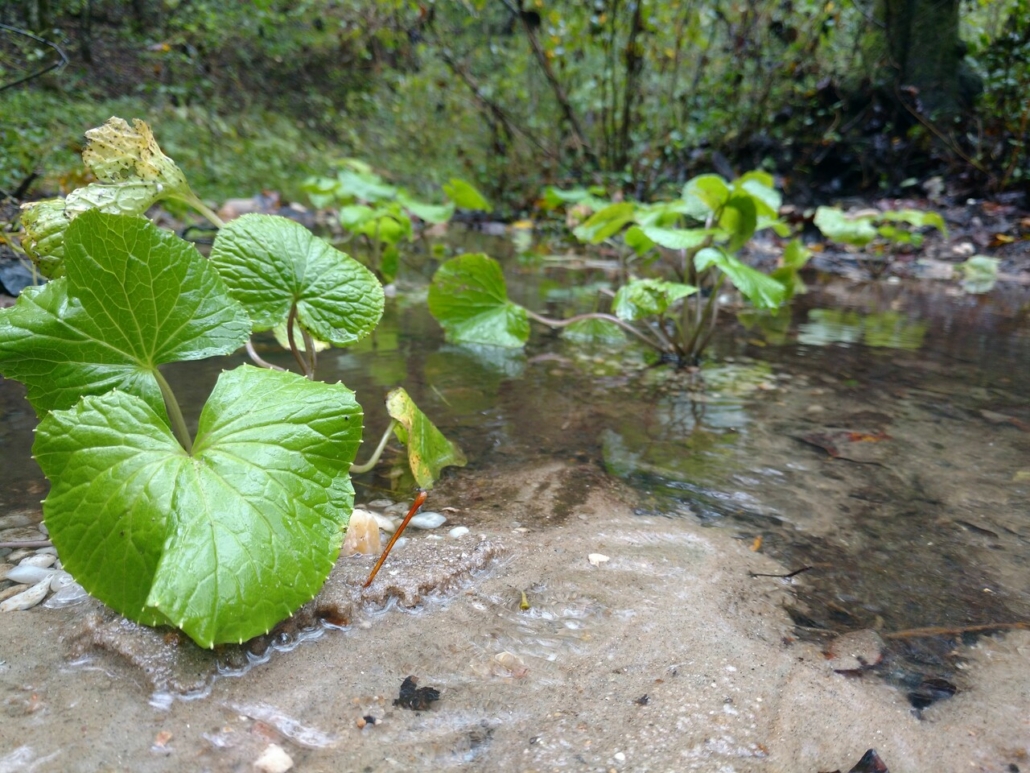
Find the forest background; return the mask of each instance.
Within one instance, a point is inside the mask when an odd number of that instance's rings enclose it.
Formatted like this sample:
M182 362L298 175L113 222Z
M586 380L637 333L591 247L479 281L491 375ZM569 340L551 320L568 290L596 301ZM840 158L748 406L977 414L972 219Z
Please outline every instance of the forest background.
M695 174L716 170L727 177L754 168L776 173L789 200L818 204L857 192L884 195L1024 195L1030 184L1030 0L592 0L568 2L529 0L316 0L233 2L194 0L6 0L0 8L0 192L22 198L69 191L80 184L82 132L114 115L143 118L155 126L163 149L181 165L201 196L219 200L269 190L303 201L300 185L309 174L327 173L339 158L358 157L417 192L429 192L454 175L472 180L511 218L531 211L544 184L598 184L643 201L677 190Z

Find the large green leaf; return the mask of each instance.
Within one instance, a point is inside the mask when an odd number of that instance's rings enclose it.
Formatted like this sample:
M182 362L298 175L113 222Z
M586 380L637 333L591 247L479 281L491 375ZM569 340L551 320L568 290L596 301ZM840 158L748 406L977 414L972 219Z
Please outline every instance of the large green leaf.
M734 189L739 192L746 192L754 201L758 215L770 218L776 218L782 203L782 195L775 189L773 177L767 173L759 171L750 171L734 181Z
M435 274L429 289L428 304L430 311L444 329L448 341L455 343L480 344L513 348L521 347L529 338L529 324L526 310L508 300L505 282L500 264L485 254L464 254L442 264Z
M348 389L285 373L243 366L222 374L203 411L192 457L186 454L158 415L139 398L120 392L85 398L70 410L52 412L39 426L33 452L53 486L44 504L44 518L65 567L94 596L126 616L148 624L171 621L202 646L241 641L263 633L315 595L333 566L354 498L347 471L361 439L362 411Z
M708 213L716 212L724 205L730 195L730 189L725 179L715 174L705 174L693 178L686 183L683 189L682 197L692 211L698 210L692 203L699 202Z
M444 193L457 207L470 210L492 212L492 206L479 190L469 183L458 178L452 178L443 188Z
M632 321L664 313L675 302L696 292L697 288L689 285L654 279L635 279L618 289L612 304L613 311L621 319Z
M245 305L258 331L273 328L287 321L291 307L296 304L298 321L317 338L338 345L354 343L370 333L379 321L384 307L383 290L373 274L361 264L314 235L302 225L278 216L248 214L233 221L219 231L209 259L224 279L231 295Z
M389 393L386 403L388 414L399 423L394 432L400 441L407 446L409 465L418 485L423 488L431 488L445 466L466 466L467 459L459 447L447 439L417 406L403 388L396 388Z
M423 221L432 224L440 224L448 222L455 213L455 205L452 201L442 205L436 205L414 199L406 191L400 190L397 196L397 201L400 205Z
M625 343L627 334L617 324L607 319L593 318L588 318L575 321L563 329L561 334L564 339L577 343L588 344L610 344Z
M695 255L695 265L698 271L702 271L714 265L724 272L736 288L756 306L762 308L776 308L787 299L787 292L783 284L749 266L718 248L705 248Z
M163 412L161 394L154 376L158 364L230 353L242 345L251 331L246 312L231 298L219 276L190 244L140 217L119 216L89 210L69 225L65 244L67 276L38 288L26 288L15 306L0 312L0 373L26 383L28 397L37 413L73 406L83 394L100 394L116 387L140 396L156 411Z

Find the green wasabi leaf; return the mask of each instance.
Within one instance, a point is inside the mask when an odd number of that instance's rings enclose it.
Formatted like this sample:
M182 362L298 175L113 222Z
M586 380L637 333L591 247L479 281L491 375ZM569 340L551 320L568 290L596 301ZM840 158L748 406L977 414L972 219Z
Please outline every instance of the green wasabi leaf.
M595 213L573 231L574 235L582 242L592 244L597 244L620 232L627 225L633 222L634 216L634 205L629 202L624 202L610 205Z
M961 285L965 292L971 294L983 294L992 290L997 281L998 269L1001 261L997 258L981 255L974 255L964 262L955 266L955 270L963 277Z
M757 214L755 202L749 195L734 195L726 201L719 219L719 227L729 233L729 240L726 248L728 252L735 252L748 242L755 232L757 225Z
M562 330L562 338L578 343L589 343L612 344L626 342L626 335L620 327L610 320L593 318L587 318L572 323Z
M486 198L471 184L458 178L452 178L449 183L443 186L444 194L459 208L477 211L492 212L492 206Z
M53 279L63 275L64 241L65 232L71 220L65 210L65 201L60 198L39 201L25 207L20 219L24 233L20 243L45 277Z
M202 413L193 455L186 454L157 414L139 398L120 392L87 397L70 410L52 412L39 426L33 452L53 486L43 505L45 521L66 568L94 596L126 616L147 624L171 621L202 646L245 640L263 633L315 595L332 568L353 503L353 490L347 473L361 438L362 411L348 389L285 373L244 366L222 374Z
M745 193L751 197L755 204L758 215L775 219L778 215L779 209L782 203L782 195L775 189L773 177L767 173L759 171L750 171L734 181L734 190Z
M819 206L814 217L814 223L825 237L835 241L856 246L863 246L874 240L877 234L876 229L873 225L873 216L848 217L840 209L833 207Z
M655 246L655 242L648 237L643 229L637 225L632 225L625 233L623 237L627 246L634 250L634 253L639 257L645 254Z
M525 309L508 300L505 281L499 263L484 254L464 254L442 264L435 274L429 289L428 304L431 313L444 329L447 340L453 343L476 344L514 348L522 347L529 337L529 322Z
M0 372L26 384L28 398L38 414L73 406L82 395L98 394L117 388L139 395L156 411L163 414L163 401L154 375L158 364L231 353L244 343L251 330L245 311L229 295L220 277L193 246L140 217L109 215L93 210L80 215L68 228L66 241L65 276L39 288L26 288L13 307L0 311Z
M230 294L245 306L257 330L269 329L285 323L292 306L297 305L297 320L317 338L341 346L356 342L372 331L380 319L384 306L383 289L373 274L361 264L314 235L302 225L278 216L247 214L233 221L220 230L211 251L210 262L224 279Z
M620 319L631 321L664 313L676 301L697 292L697 288L689 285L654 279L635 279L618 289L612 304L613 311Z
M455 205L452 201L442 205L434 205L414 199L404 191L400 191L397 196L397 201L400 205L423 221L432 224L440 224L448 222L453 216L455 211Z
M672 229L649 226L641 229L650 240L668 249L683 250L689 250L700 246L713 231L706 229Z
M399 423L395 430L396 437L407 446L409 465L418 486L429 489L439 477L442 468L448 466L466 466L467 460L460 448L445 437L415 404L403 388L396 388L389 393L386 403L388 414Z
M704 174L691 179L685 184L682 195L684 201L692 211L698 210L694 202L699 202L707 213L717 212L725 203L730 195L730 189L725 179L715 174Z
M695 255L695 265L698 271L702 271L714 265L724 272L731 282L751 303L760 308L776 308L786 300L786 290L781 283L749 266L718 248L705 248Z

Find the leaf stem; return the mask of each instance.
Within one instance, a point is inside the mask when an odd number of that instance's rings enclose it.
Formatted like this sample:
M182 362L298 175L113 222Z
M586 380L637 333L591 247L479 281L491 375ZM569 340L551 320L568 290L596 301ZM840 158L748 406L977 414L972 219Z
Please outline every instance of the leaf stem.
M193 445L182 413L179 405L170 386L159 369L155 366L153 373L161 391L165 404L167 413L170 420L173 432L186 452L191 455L193 451Z
M218 228L224 228L225 222L198 197L191 191L189 195L178 197L177 198L195 209L210 222Z
M253 344L252 340L249 337L245 345L248 355L254 363L261 367L279 371L285 371L286 369L274 364L268 362L259 356Z
M585 313L563 320L557 320L540 315L526 308L527 315L532 319L553 329L565 327L575 322L587 319L602 319L613 323L635 336L649 346L663 352L668 351L661 341L650 338L637 328L614 315L598 312Z
M301 326L301 331L305 346L306 353L308 357L309 369L309 379L314 381L314 376L317 364L317 351L312 337L309 332L305 327Z
M307 363L301 355L295 341L294 324L296 320L297 310L296 302L294 302L290 310L287 321L287 336L291 351L304 376L311 379L312 375L309 371Z
M397 424L397 419L391 419L377 447L368 461L363 464L352 464L349 470L350 474L360 474L370 471L378 462L385 448L393 430Z

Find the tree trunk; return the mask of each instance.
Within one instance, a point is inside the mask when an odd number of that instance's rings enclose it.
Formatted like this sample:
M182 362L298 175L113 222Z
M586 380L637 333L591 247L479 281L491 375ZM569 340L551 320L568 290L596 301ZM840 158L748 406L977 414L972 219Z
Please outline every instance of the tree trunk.
M897 86L903 90L914 89L918 103L924 113L935 118L951 118L958 114L961 105L960 82L960 70L964 54L964 46L959 36L959 0L878 0L877 16L882 26L891 65L897 70Z

